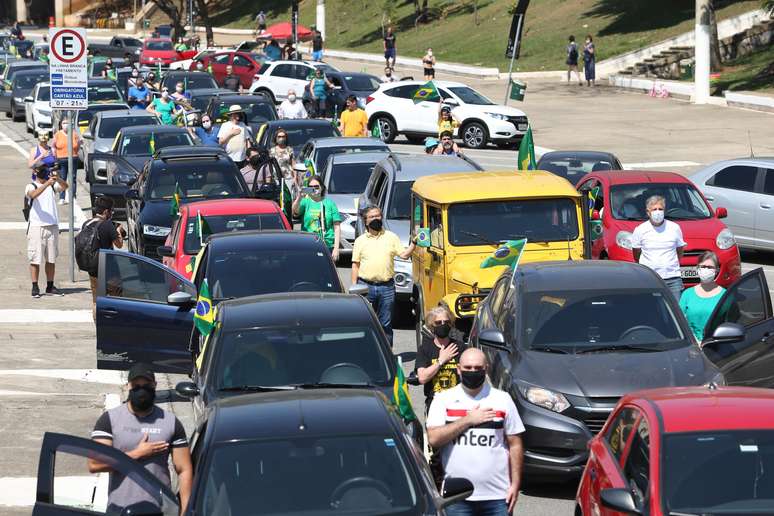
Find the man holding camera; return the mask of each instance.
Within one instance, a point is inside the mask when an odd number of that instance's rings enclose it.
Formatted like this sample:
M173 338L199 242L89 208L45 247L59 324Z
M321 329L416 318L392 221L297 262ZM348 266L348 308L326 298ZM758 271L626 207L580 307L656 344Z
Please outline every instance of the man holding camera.
M47 280L46 295L64 295L54 285L55 265L58 249L59 220L57 206L57 200L58 194L66 190L69 185L59 177L55 169L52 173L46 165L38 165L33 176L34 182L27 185L25 189L25 211L29 208L27 238L27 249L32 285L32 298L41 298L38 282L41 263L45 263L45 269Z
M119 224L112 221L114 202L111 197L100 196L95 199L95 217L86 223L84 226L93 224L97 225L97 235L98 249L110 249L123 247L123 241L126 237L126 232ZM97 270L92 271L88 271L93 300L93 316L96 321L97 275Z

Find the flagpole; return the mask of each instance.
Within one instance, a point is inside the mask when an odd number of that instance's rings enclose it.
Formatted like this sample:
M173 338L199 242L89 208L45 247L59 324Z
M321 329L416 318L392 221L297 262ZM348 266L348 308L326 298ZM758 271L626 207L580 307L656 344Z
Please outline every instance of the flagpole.
M516 36L514 42L514 46L512 50L512 55L510 60L508 76L508 82L506 88L504 104L507 106L511 85L512 87L512 73L513 65L518 46L519 46L519 41L524 15L519 15L519 21L517 27Z
M200 210L197 210L197 223L199 231L199 232L200 247L203 247L203 234L202 219L200 214Z

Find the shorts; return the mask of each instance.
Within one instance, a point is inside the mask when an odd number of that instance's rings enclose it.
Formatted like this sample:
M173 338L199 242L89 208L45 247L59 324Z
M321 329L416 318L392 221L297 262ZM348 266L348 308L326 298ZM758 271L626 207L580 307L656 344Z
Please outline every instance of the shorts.
M27 251L30 264L41 265L45 259L45 263L55 263L58 253L58 243L59 227L56 225L48 225L46 226L30 226L27 235Z
M385 59L395 59L396 55L396 51L395 48L390 48L385 50L384 55Z
M315 61L321 61L323 57L323 51L321 50L317 50L319 51L313 51L312 54L312 59Z
M434 78L435 77L435 73L434 68L424 68L423 71L424 76L429 76Z

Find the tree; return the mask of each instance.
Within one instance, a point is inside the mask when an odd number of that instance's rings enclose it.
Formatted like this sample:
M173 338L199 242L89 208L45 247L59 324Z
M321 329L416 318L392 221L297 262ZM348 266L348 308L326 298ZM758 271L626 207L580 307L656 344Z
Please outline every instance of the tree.
M188 1L186 0L154 0L154 2L161 11L170 19L173 29L173 38L176 42L178 38L182 37L185 32L184 25L183 27L184 15Z
M199 18L206 31L206 42L205 46L210 46L214 45L214 38L212 25L212 21L209 15L209 11L213 8L213 4L215 4L217 0L196 0L196 10Z
M718 34L716 14L715 4L715 0L709 0L707 3L709 17L710 33L710 69L715 72L719 72L722 65L722 58L720 52L720 46Z

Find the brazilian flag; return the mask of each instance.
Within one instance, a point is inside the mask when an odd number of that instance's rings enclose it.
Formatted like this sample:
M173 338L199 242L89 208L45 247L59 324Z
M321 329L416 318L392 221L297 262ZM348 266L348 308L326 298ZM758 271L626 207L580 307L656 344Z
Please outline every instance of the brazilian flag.
M170 204L170 211L169 209L170 216L175 217L179 216L180 205L180 201L182 197L182 192L179 187L177 183L176 183L174 192L171 199Z
M416 245L420 247L430 247L431 243L430 232L429 228L419 228L416 237Z
M407 385L400 358L398 359L395 378L393 388L393 402L405 423L417 419L412 407Z
M194 315L194 323L196 327L202 335L207 336L209 335L214 327L214 321L215 315L206 278L201 285Z
M527 238L524 239L507 241L490 256L485 259L480 265L480 269L498 266L509 266L515 270L520 257L527 242Z
M440 97L439 93L432 80L426 83L417 89L414 94L412 98L413 102L416 104L423 101L439 101Z
M305 159L304 164L306 169L304 173L303 179L303 183L302 183L304 187L308 186L309 181L315 173L314 164L310 159Z
M195 231L196 235L198 236L200 241L200 245L202 245L207 236L211 235L213 233L206 219L197 211L197 217L195 223L196 224Z
M589 195L589 217L591 217L598 197L600 192L600 187L596 185L591 191Z
M286 181L280 177L281 186L278 204L281 210L285 215L286 219L292 224L293 219L292 212L292 196L289 188Z
M155 153L156 148L155 147L155 137L153 132L151 132L149 143L149 150L152 157Z
M375 138L382 139L381 125L378 119L374 122L374 123L371 130L371 137Z
M537 168L534 144L532 132L530 126L527 131L520 144L518 155L518 165L517 170L536 170Z
M196 261L196 257L194 254L190 259L189 263L185 265L185 272L188 274L192 274Z

